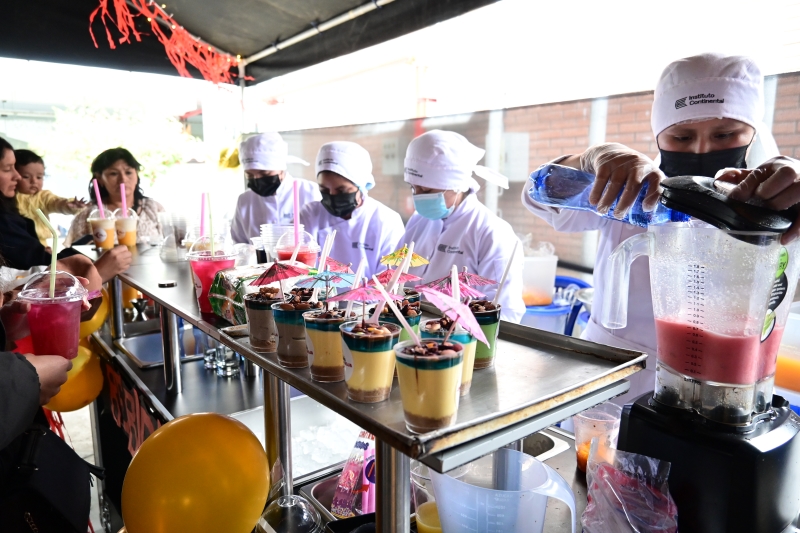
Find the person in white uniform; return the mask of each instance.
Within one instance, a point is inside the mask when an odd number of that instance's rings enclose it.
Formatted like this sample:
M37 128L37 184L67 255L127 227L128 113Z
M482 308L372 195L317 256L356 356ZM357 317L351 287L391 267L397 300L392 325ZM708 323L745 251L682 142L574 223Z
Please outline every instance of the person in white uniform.
M380 263L381 257L394 251L403 232L403 223L399 214L380 202L369 196L368 191L374 187L375 181L372 172L373 167L369 152L357 143L345 141L325 143L318 152L315 167L321 200L306 204L301 208L300 220L305 230L315 237L321 248L327 237L333 230L337 232L329 257L348 264L354 272L363 259L365 263L364 276L369 277L385 269Z
M738 183L744 180L734 193L745 200L755 191L753 175L762 176L761 182L772 176L790 178L783 188L798 180L798 161L777 155L777 146L763 123L763 77L757 65L748 57L704 54L675 61L666 67L656 87L650 123L660 151L656 161L619 143L606 143L591 147L581 154L562 156L552 162L590 172L598 176L588 199L604 214L619 195L620 200L614 214L621 218L633 204L646 182L649 192L643 203L645 209L655 209L661 190L659 183L665 176L696 175L714 177L724 168L739 169L759 167L754 171L734 170L719 178ZM604 328L594 313L582 336L591 341L647 353L646 369L632 376L630 392L614 400L618 404L628 403L655 388L656 340L648 261L641 257L631 265L627 328L613 330ZM522 194L522 203L533 213L546 221L558 231L572 232L599 230L600 235L594 273L595 287L593 309L600 310L603 298L614 288L607 286L606 278L609 255L622 241L645 230L636 226L600 217L590 212L560 209L537 204L526 193L533 184L529 181Z
M309 164L301 159L288 154L288 145L278 133L268 132L250 137L241 143L239 150L239 157L247 179L248 190L239 196L233 221L231 227L231 235L234 243L251 243L250 238L260 236L260 226L267 223L280 224L292 224L294 219L293 198L293 184L296 180L299 184L300 205L320 200L320 195L316 185L311 181L292 177L287 171L287 163Z
M452 265L456 265L460 272L464 266L472 273L499 281L516 245L517 249L499 302L502 306L501 319L519 324L526 310L522 297L522 246L510 225L498 217L482 204L475 194L481 187L472 176L473 172L494 184L508 188L507 178L477 164L484 156L486 151L473 145L462 135L449 131L433 130L416 138L409 144L404 163L404 178L412 187L413 198L416 211L409 220L401 242L415 244L415 252L429 260L430 264L410 269L409 272L423 278L420 285L450 275ZM494 298L497 289L496 285L478 287L490 300Z

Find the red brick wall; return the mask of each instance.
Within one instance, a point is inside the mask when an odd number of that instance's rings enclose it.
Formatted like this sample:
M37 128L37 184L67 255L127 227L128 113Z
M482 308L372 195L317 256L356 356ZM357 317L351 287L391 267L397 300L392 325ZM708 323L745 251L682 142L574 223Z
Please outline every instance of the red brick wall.
M588 145L591 100L569 102L508 109L504 111L504 132L527 132L529 136L529 166L531 170L560 155L582 152ZM400 176L384 176L381 170L383 143L385 139L399 139L406 144L414 137L416 120L408 120L399 130L375 134L380 125L347 126L294 132L303 136L303 158L313 162L319 145L332 140L349 140L360 143L372 154L376 186L371 195L400 213L405 221L413 212L409 189ZM619 142L653 157L657 155L658 149L650 129L650 113L653 96L652 92L609 97L605 140ZM584 234L567 234L557 232L527 211L519 201L524 182L512 182L509 190L501 192L498 203L502 218L509 222L518 234L532 233L534 240L552 241L561 259L586 264L583 255ZM800 158L800 73L779 76L777 90L773 130L776 141L782 154ZM437 128L452 130L462 134L477 146L485 146L489 112L479 112L471 115L466 123L442 124ZM314 173L306 168L305 173L309 177ZM484 198L482 190L478 197Z

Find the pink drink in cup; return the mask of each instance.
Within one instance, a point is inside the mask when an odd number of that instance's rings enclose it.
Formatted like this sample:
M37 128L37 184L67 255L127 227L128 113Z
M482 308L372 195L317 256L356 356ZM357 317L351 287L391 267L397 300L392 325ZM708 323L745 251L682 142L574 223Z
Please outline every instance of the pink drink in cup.
M194 276L194 280L198 303L201 313L213 313L208 295L216 275L219 271L234 267L237 255L231 252L227 243L219 239L215 239L213 254L211 248L211 242L209 237L202 237L194 243L186 258L190 263Z
M50 284L50 272L43 272L27 283L17 298L21 301L29 303L31 307L28 316L34 355L59 355L68 359L74 359L77 355L79 338L82 301L88 292L75 277L65 272L56 272L56 279L54 297L50 298L49 292Z

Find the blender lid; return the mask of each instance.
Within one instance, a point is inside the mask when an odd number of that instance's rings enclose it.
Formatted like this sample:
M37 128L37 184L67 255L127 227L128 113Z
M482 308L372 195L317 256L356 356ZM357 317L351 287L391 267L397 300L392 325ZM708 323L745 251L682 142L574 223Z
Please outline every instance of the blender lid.
M675 176L662 181L663 192L660 200L662 204L669 208L689 215L721 229L736 231L783 233L792 225L793 217L786 211L775 211L759 206L731 199L714 185L714 179L709 177L695 176Z

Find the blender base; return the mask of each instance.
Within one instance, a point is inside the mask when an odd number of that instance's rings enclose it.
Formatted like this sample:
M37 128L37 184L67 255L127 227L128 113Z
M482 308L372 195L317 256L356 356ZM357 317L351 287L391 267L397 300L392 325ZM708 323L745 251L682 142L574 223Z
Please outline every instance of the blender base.
M751 431L727 431L693 412L663 407L653 400L651 391L623 408L618 449L671 462L669 490L678 507L679 532L688 533L780 533L797 517L800 510L800 418L790 410L787 402L779 396L773 396L773 416L753 424Z

